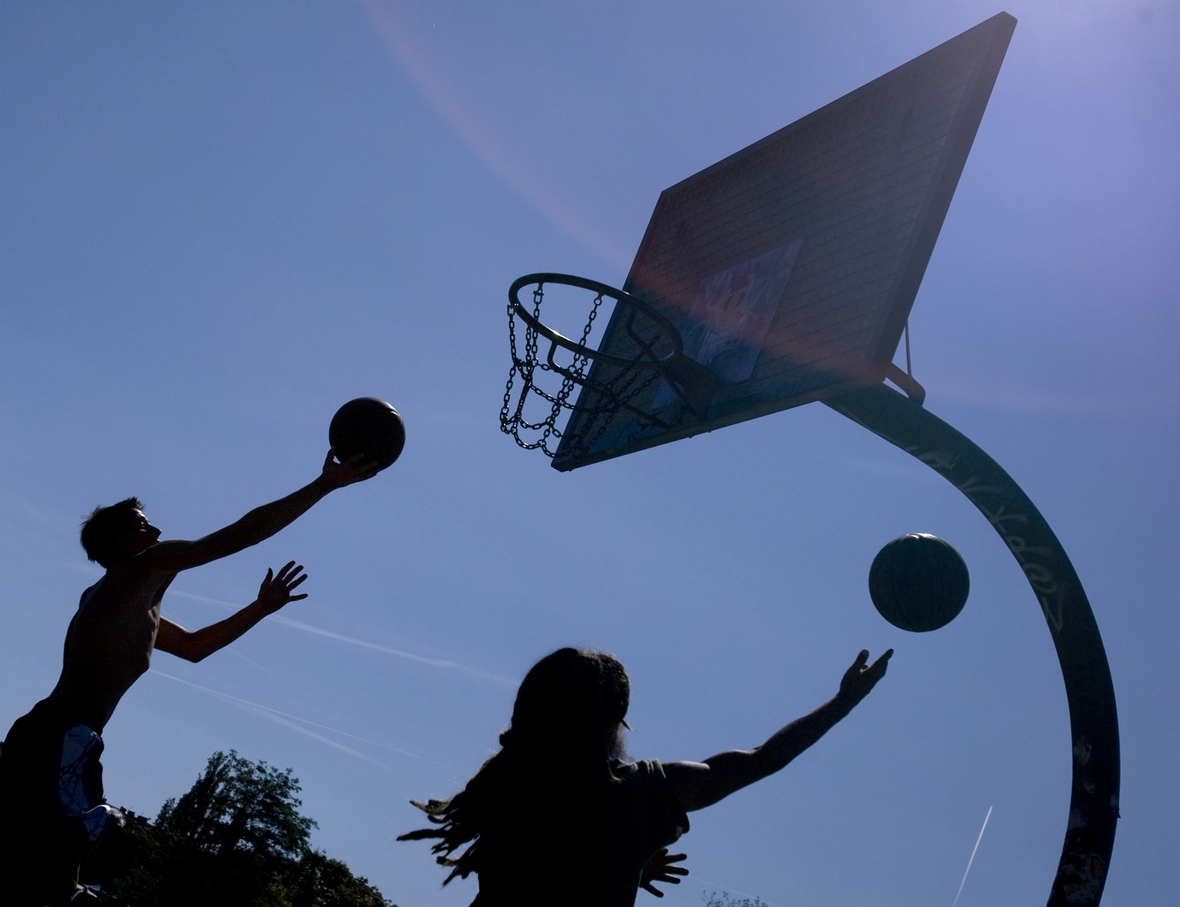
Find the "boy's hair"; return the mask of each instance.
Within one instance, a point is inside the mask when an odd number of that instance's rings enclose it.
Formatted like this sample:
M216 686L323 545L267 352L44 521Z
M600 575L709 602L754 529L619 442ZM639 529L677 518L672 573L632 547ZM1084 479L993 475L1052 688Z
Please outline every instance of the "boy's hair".
M130 497L113 505L96 507L82 523L80 541L90 560L97 562L106 569L117 559L120 549L119 540L136 525L135 513L143 509L142 503L135 497Z

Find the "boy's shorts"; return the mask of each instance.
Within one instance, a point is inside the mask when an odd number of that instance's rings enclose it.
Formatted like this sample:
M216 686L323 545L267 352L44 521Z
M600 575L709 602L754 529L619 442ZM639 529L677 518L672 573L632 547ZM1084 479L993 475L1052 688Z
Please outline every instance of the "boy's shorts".
M102 769L99 759L104 745L99 731L86 722L75 702L66 697L49 697L15 722L6 738L0 758L0 803L5 811L0 823L0 878L14 904L35 903L58 899L72 890L74 874L87 841L96 841L110 827L123 824L121 813L103 802Z

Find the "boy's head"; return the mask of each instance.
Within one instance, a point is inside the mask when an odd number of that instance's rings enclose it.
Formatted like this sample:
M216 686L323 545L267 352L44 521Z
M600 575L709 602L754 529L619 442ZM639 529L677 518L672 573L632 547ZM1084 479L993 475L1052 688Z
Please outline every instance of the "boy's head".
M89 558L106 568L122 559L135 555L158 540L160 533L148 521L142 512L142 504L137 498L131 497L110 506L97 508L84 520L81 531L81 543Z

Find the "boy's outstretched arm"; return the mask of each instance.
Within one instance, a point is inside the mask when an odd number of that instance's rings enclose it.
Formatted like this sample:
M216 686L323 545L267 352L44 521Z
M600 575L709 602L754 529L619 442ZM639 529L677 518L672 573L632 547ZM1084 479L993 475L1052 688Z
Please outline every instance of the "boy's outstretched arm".
M252 510L233 524L194 541L170 540L158 543L134 558L138 569L172 573L202 565L238 552L265 540L290 524L332 491L372 477L378 470L373 462L360 463L361 455L357 455L342 463L337 463L330 450L320 475L308 485L285 497Z
M720 753L701 762L672 762L664 765L666 775L686 811L698 810L711 805L743 787L777 772L814 743L843 718L867 695L884 674L894 650L890 649L871 665L866 664L870 653L864 649L845 674L836 697L809 714L785 726L763 744L751 750L733 750Z
M290 561L275 575L270 568L260 587L257 599L228 618L191 633L173 622L161 617L154 647L192 662L197 662L235 641L264 617L278 610L290 602L306 598L307 594L293 594L294 589L307 579L302 566Z

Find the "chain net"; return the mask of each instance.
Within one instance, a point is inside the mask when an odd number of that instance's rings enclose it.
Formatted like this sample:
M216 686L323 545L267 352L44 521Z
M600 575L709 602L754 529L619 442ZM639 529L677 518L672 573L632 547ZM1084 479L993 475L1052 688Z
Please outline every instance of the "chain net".
M592 358L557 344L517 316L510 302L507 309L512 361L500 414L501 431L512 436L520 448L541 450L552 459L564 440L567 452L576 455L591 449L603 436L620 410L625 409L637 417L641 425L663 426L660 419L635 407L630 402L660 378L660 372L648 366L642 355L628 368L599 362L591 375ZM604 293L598 292L576 345L585 348L603 303ZM532 291L532 316L539 322L545 284L538 283ZM646 341L637 338L630 325L627 332L638 341L641 351L650 357L658 336ZM569 399L580 386L592 390L581 403ZM628 313L628 321L633 324L634 316Z

